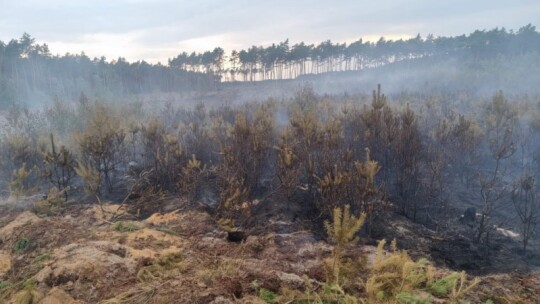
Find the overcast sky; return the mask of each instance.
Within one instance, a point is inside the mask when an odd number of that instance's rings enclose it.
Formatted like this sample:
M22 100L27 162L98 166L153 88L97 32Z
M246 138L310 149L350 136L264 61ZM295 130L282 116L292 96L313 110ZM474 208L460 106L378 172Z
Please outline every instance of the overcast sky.
M265 45L289 38L292 44L301 41L313 43L328 39L338 42L348 42L361 38L375 40L382 36L389 38L411 37L419 33L423 36L432 33L436 36L464 34L477 29L490 29L496 27L504 27L515 30L529 23L540 27L540 0L457 0L449 1L427 0L380 0L376 1L348 0L319 1L315 0L194 0L188 1L176 0L0 0L0 40L6 42L13 38L18 38L26 31L40 43L47 42L53 54L76 53L83 51L91 57L103 55L110 59L122 56L130 61L145 60L152 62L163 62L181 52L201 51L220 46L227 51L248 47L252 45Z

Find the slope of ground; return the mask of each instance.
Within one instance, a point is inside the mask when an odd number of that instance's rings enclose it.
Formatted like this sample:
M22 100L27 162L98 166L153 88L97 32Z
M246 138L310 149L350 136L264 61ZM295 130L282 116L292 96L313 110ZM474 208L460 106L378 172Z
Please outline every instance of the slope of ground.
M117 210L119 206L107 205L102 208L95 206L69 206L62 216L41 217L29 211L4 211L0 218L0 303L21 303L21 299L33 299L31 303L265 303L261 290L278 294L283 288L303 290L307 284L318 286L325 281L324 259L331 255L333 247L324 241L318 241L311 232L276 233L274 228L257 235L251 235L242 243L227 242L227 233L219 229L207 213L196 211L175 211L163 214L155 214L144 220L111 222L107 215ZM512 303L512 297L519 295L524 303L535 303L540 292L540 276L531 274L507 274L484 276L478 289L469 300L473 303L482 303L489 298L500 301L495 303ZM372 261L376 247L364 245L350 249L346 254L356 259L366 255ZM291 223L279 222L279 226ZM446 303L443 298L437 303Z

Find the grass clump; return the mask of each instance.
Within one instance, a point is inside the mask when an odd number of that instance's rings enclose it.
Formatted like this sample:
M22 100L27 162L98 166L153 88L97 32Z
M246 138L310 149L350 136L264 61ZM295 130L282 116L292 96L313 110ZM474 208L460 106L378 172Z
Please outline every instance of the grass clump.
M421 288L423 283L427 282L427 269L428 265L427 260L423 259L416 262L412 260L406 252L397 250L397 245L394 240L391 245L393 251L386 256L383 250L386 241L382 239L379 243L376 258L373 265L370 276L366 283L366 289L370 303L418 303L411 300L417 298L416 290Z
M458 278L454 284L452 284L452 288L449 297L453 303L461 303L461 299L467 294L473 290L480 282L480 278L475 278L471 281L468 281L466 273L463 271L459 273Z
M476 278L472 281L467 281L467 276L465 272L457 273L451 273L441 278L436 278L435 271L433 267L428 263L426 259L421 259L417 261L412 260L406 251L401 251L397 249L397 245L395 239L391 245L391 252L385 254L383 248L386 243L383 239L379 244L375 261L369 277L365 285L368 296L368 303L432 303L431 296L448 298L451 303L462 303L462 299L469 293L479 284L480 280Z
M437 296L445 296L452 290L453 286L455 286L457 281L459 277L459 273L452 273L428 285L428 288L431 293Z
M38 214L48 216L53 216L58 215L62 212L65 201L65 194L68 189L68 187L60 191L55 186L48 191L47 196L43 199L35 203L34 207L34 211Z
M13 297L14 300L13 303L18 304L37 304L43 299L43 295L37 290L36 285L36 280L31 279L24 282L22 290L16 293Z
M135 223L131 222L127 222L119 221L120 222L116 222L114 226L114 230L120 232L132 232L140 229Z
M28 190L29 177L31 176L32 172L26 168L26 163L23 163L20 168L13 171L11 180L9 183L9 191L11 196L17 199L24 195Z
M35 259L36 262L44 262L42 261L50 260L52 258L50 254L48 253L43 253L45 254L38 255Z
M205 267L197 270L195 273L195 275L199 280L208 285L216 284L224 279L229 278L235 278L239 277L242 273L243 265L242 261L238 259L224 258L220 258L213 261Z
M113 298L109 299L99 302L99 304L144 304L149 302L156 293L156 288L151 286L146 286L142 287L138 287L118 295Z
M275 293L271 291L264 288L260 288L258 292L258 294L259 298L265 302L270 304L272 303L276 303L276 302L278 295Z
M188 264L181 253L177 252L173 252L168 254L157 260L154 264L141 268L137 274L137 278L142 282L151 282L155 281L159 279L167 279L172 278L186 271L188 267Z
M423 296L413 294L409 292L401 292L396 295L396 300L397 300L399 304L430 304L432 299L428 296Z
M172 235L176 235L177 233L171 228L167 226L161 226L157 227L157 229L158 231Z
M257 281L256 280L252 282L252 286L257 292L258 297L263 301L270 304L273 303L277 303L279 295L265 288L261 287Z
M13 245L13 251L16 253L21 254L29 251L34 247L34 243L31 239L25 238L20 238L22 239L18 239Z

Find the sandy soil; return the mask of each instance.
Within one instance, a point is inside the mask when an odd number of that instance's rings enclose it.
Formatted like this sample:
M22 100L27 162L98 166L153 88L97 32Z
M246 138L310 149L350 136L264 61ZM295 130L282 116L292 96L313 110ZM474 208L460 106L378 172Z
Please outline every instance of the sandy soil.
M0 289L0 303L16 303L21 296L30 294L41 303L264 303L257 295L257 287L277 292L282 288L303 289L307 281L320 282L325 280L322 260L331 254L332 246L323 241L318 241L308 230L289 233L277 233L272 231L250 236L242 243L227 242L226 233L219 229L207 213L194 211L154 214L145 220L116 222L109 221L110 214L119 208L114 205L106 205L103 210L97 206L71 206L61 216L41 217L30 211L3 212L0 218L0 281L10 283ZM471 301L477 303L487 296L503 297L518 292L532 300L527 303L535 303L533 299L540 293L540 275L514 273L485 276ZM362 245L352 249L348 255L373 257L375 250L373 246ZM403 234L409 228L401 227ZM288 225L282 221L278 225Z

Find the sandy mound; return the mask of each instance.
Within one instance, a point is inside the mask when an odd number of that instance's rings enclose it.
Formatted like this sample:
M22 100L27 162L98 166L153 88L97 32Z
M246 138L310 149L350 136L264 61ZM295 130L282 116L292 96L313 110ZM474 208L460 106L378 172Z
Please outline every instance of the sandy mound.
M154 259L164 255L166 252L176 252L183 248L186 242L186 240L174 235L151 229L146 228L130 233L127 237L125 243L127 250L127 256L139 261L147 259Z
M0 240L5 241L9 239L13 236L13 232L24 226L41 221L41 219L33 213L28 211L26 211L21 213L12 221L0 229Z
M125 213L126 209L125 205L113 204L104 204L101 206L94 204L83 212L84 217L83 218L87 220L92 219L90 220L100 222L104 221L108 221L115 215L119 215Z
M179 210L163 214L159 213L156 213L147 218L144 222L152 226L159 226L161 227L166 226L176 233L182 235L199 235L207 233L211 231L215 228L214 222L209 214L202 212L190 211L183 213L179 213Z
M136 273L136 262L132 259L126 257L126 248L120 245L106 241L98 241L85 244L72 244L59 248L54 251L53 258L47 264L35 277L37 281L51 287L56 286L65 285L72 295L77 298L94 299L98 299L108 294L111 289L119 286L133 279Z
M8 255L0 251L0 277L7 273L11 268L11 257Z
M164 245L167 243L174 244L180 246L184 243L183 239L174 235L148 228L144 228L129 234L127 238L128 242L138 243L147 242L152 242L156 244Z
M55 287L55 288L51 289L44 299L39 303L42 304L83 304L86 302L76 300L74 299L67 293L61 289Z
M145 220L145 222L156 225L168 225L181 222L182 218L181 213L180 215L179 211L173 211L175 212L171 212L163 214L159 213L155 213Z

